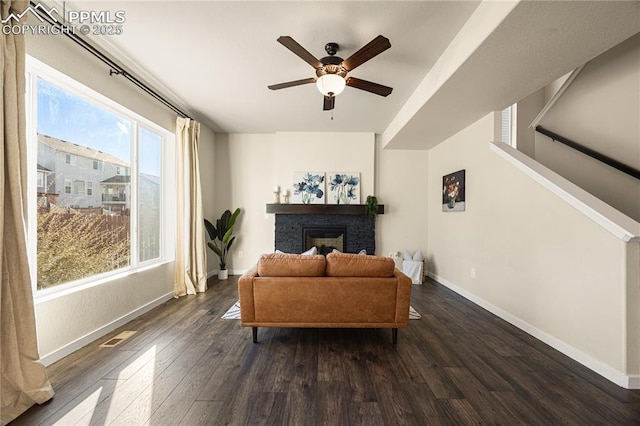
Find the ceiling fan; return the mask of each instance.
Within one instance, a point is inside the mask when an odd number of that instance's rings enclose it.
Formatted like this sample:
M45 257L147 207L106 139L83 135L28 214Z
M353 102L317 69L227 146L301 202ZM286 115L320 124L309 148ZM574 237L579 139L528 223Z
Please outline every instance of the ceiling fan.
M389 40L385 36L379 35L345 60L336 55L340 46L334 42L327 43L324 50L330 55L318 60L290 36L281 36L276 40L310 65L316 70L316 77L307 78L268 86L271 91L310 83L316 83L317 88L324 95L323 110L332 110L335 106L335 97L343 91L346 85L348 86L386 97L394 90L390 87L353 77L348 77L347 73L391 47Z

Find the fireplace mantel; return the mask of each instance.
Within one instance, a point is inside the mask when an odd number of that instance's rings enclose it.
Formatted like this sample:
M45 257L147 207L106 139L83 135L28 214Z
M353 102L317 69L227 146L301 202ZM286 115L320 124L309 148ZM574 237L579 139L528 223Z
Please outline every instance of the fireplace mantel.
M305 214L324 215L366 215L366 207L364 204L352 205L315 204L274 204L266 204L266 213L271 214L296 214L301 215ZM378 204L378 214L384 214L384 204Z

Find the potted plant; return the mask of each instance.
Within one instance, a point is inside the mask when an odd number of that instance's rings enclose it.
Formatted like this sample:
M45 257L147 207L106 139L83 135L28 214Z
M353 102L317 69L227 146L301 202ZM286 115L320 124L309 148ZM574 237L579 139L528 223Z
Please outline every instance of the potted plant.
M228 272L226 262L227 256L232 245L236 237L232 235L234 226L237 218L241 210L238 208L232 213L228 209L222 214L221 218L216 220L215 226L205 218L204 220L206 229L211 240L207 245L211 249L217 254L220 260L219 266L218 279L223 280L228 278Z
M374 222L377 216L378 212L378 201L376 196L367 196L366 200L365 209L366 214L372 222Z

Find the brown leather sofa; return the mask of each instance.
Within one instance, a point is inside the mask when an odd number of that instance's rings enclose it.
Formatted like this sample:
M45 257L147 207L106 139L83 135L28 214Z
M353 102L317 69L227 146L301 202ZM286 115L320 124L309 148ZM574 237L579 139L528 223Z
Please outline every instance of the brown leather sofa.
M238 284L242 326L253 328L253 341L257 342L257 327L317 328L392 328L393 343L397 344L397 328L408 328L410 300L412 286L411 279L397 269L392 258L339 253L330 253L325 257L321 255L263 254L257 264L240 278Z

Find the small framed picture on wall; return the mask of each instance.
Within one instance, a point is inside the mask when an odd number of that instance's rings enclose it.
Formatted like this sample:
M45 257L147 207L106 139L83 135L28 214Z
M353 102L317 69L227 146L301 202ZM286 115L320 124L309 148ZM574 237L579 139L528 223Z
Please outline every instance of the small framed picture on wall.
M442 212L456 212L465 211L466 206L465 199L465 169L443 176L442 205Z

